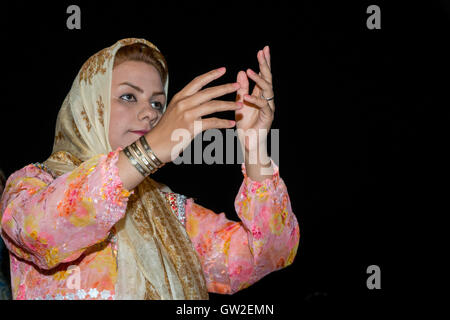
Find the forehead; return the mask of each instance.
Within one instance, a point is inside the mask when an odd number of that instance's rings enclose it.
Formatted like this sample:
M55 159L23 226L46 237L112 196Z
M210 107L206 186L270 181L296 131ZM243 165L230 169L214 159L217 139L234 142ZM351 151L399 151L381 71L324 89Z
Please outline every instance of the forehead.
M114 68L112 74L112 84L117 85L125 81L133 82L137 85L157 87L162 89L162 83L161 78L157 69L153 66L147 63L139 61L125 61Z

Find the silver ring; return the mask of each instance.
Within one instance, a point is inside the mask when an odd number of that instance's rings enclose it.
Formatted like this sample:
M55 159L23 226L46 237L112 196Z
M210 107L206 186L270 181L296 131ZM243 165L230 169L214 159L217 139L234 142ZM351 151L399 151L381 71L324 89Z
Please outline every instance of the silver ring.
M270 101L274 99L274 96L273 96L270 98L265 98L262 94L262 99L263 97L266 101Z

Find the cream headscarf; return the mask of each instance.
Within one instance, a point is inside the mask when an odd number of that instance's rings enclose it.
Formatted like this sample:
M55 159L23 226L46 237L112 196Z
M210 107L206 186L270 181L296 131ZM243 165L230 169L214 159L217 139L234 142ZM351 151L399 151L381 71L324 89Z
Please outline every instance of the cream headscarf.
M148 177L135 188L129 199L125 218L120 220L116 225L118 240L118 276L115 288L115 299L209 299L200 261L184 228L172 212L161 192L158 183ZM71 171L83 162L98 154L106 154L112 150L108 140L108 134L110 115L110 100L111 80L115 54L121 47L137 43L142 43L159 52L158 48L145 39L128 38L118 41L113 45L98 52L86 61L79 72L58 114L52 155L44 162L57 176ZM164 86L167 97L168 74ZM167 70L165 62L161 60L165 70Z

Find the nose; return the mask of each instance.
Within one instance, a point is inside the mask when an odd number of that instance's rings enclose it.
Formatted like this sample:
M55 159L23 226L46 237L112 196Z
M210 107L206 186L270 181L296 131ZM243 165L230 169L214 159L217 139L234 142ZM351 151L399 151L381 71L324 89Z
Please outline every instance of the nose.
M138 119L141 121L148 121L151 125L152 128L156 124L158 120L161 115L161 113L152 107L150 103L143 103L141 107L140 105L140 110L138 115Z

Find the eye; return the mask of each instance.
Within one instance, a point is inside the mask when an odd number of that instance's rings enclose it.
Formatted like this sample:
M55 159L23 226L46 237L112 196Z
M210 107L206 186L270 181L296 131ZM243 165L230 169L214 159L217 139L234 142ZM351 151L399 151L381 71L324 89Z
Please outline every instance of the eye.
M132 94L125 94L121 96L120 95L120 99L121 99L128 102L135 102L136 100L135 96Z
M155 107L154 108L160 111L162 111L164 106L163 106L161 102L157 101L154 101L150 103ZM156 104L156 108L154 105Z

